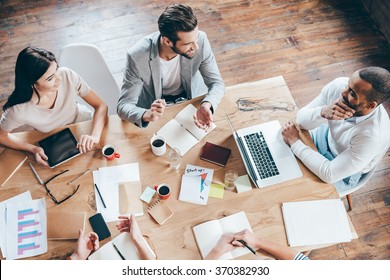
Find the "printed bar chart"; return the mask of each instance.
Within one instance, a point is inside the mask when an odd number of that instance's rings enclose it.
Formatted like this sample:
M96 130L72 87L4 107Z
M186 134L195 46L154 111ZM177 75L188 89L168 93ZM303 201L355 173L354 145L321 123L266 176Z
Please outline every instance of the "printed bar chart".
M25 227L36 226L34 225L39 225L39 222L35 220L27 220L29 221L18 222L18 231L22 231Z
M41 254L47 251L46 212L45 199L37 199L39 200L20 201L22 202L8 204L6 213L7 217L6 222L7 220L7 259L16 259L28 257Z
M39 214L39 210L33 211L33 209L26 209L22 210L19 210L18 213L18 220L24 219L26 217L24 216L30 215Z
M40 245L38 245L34 243L30 243L26 244L20 245L18 247L18 255L22 255L26 252L24 251L32 250L40 248Z
M18 243L22 243L24 239L31 238L39 236L43 235L42 234L42 232L39 232L36 230L28 232L23 232L18 234Z

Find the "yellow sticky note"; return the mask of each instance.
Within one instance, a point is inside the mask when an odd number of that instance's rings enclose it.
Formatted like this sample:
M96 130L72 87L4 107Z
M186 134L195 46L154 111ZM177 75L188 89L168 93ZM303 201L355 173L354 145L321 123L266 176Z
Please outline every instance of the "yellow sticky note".
M224 194L224 186L219 184L212 183L211 186L209 194L209 197L218 198L222 199Z

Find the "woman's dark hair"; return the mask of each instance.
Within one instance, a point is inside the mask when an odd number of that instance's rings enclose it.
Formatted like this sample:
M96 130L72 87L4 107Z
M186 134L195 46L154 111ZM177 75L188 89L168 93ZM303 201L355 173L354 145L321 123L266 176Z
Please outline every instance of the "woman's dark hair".
M169 6L165 10L160 16L158 20L158 27L160 32L163 37L167 37L169 40L175 44L178 39L177 32L191 32L196 28L197 24L197 19L195 16L191 7L181 4L174 4Z
M46 72L53 61L56 62L54 54L50 52L40 48L31 47L27 47L20 52L17 58L15 69L15 88L14 90L3 107L4 111L9 108L15 105L20 104L27 102L32 99L33 91L34 89L37 94L39 99L39 93L35 90L34 85Z

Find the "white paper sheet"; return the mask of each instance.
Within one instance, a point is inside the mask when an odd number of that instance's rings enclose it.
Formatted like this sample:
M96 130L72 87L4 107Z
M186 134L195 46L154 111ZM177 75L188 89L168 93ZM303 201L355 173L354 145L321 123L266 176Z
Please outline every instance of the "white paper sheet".
M330 199L326 200L321 200L283 203L282 209L289 246L298 246L315 245L328 244L351 241L352 236L345 209L343 203L340 199Z
M48 247L47 242L47 233L46 210L45 198L40 199L7 204L7 212L6 216L7 230L7 259L18 259L38 255L47 252Z
M88 259L91 260L122 260L119 254L112 245L114 244L122 255L126 260L140 260L138 252L135 246L129 233L125 232L126 233L122 233L93 253ZM155 256L155 254L147 242L143 239L149 251Z
M7 243L7 235L6 214L6 205L8 204L22 202L27 201L31 201L32 199L30 191L25 192L10 198L1 202L0 203L0 244L3 257L6 258L7 254L6 241Z
M127 164L99 168L97 171L93 171L94 182L98 187L102 197L103 197L106 207L105 209L97 191L95 187L95 193L97 212L100 212L102 214L105 221L109 222L118 220L118 216L120 215L119 206L119 182L136 181L140 181L139 171L139 167L138 163L131 163Z

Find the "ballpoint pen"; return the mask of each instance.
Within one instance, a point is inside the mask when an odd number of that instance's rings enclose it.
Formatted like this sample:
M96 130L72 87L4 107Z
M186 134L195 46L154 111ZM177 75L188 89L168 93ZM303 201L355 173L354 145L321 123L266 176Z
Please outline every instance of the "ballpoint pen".
M94 185L95 187L101 200L104 207L105 208L107 208L104 201L99 189L97 185L95 183Z
M121 258L123 260L127 260L125 258L121 253L114 243L112 243L112 244L114 248Z
M39 176L32 164L30 161L29 164L30 166L32 171L37 179L42 186L44 184L42 180Z
M72 183L86 174L91 170L89 169L86 170L82 173L73 179L71 180L67 183L68 185Z
M249 246L244 240L236 240L242 244L252 252L252 253L256 255L256 251Z

